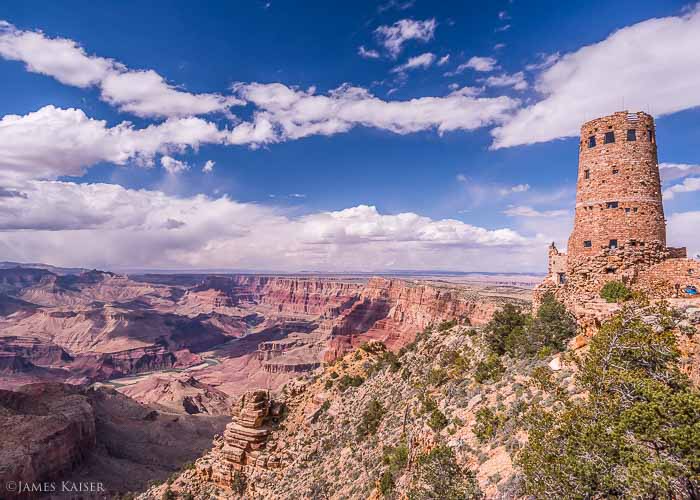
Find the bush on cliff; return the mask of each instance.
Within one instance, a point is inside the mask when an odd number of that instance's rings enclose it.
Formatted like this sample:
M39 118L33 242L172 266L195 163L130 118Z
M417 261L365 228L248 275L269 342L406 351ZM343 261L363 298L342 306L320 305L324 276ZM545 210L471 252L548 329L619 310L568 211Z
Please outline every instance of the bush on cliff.
M528 440L515 461L523 469L525 494L540 498L695 498L700 490L700 393L679 369L679 354L674 330L678 320L662 305L652 311L628 306L602 326L591 342L589 351L581 361L576 383L586 397L573 399L559 390L558 402L550 412L538 406L531 410L526 420ZM658 318L654 326L645 322L652 312Z
M484 443L495 437L498 430L505 422L505 415L494 411L491 408L483 407L476 412L476 422L472 430L479 442Z
M632 292L620 281L609 281L601 288L600 296L610 303L621 302L629 300L632 296Z
M501 377L505 369L499 357L495 354L491 353L483 360L478 363L475 370L474 377L475 381L479 383L490 382L497 382Z
M380 402L374 397L367 405L360 422L357 427L357 435L360 440L370 435L374 435L378 429L385 412L385 410Z
M493 318L486 327L484 339L492 351L499 355L508 354L514 357L531 357L541 352L547 353L563 350L567 340L576 334L576 322L552 293L547 293L543 297L539 308L534 318L523 312L515 305L507 304L500 310L495 313Z
M560 351L564 349L568 340L576 334L576 323L573 317L569 314L564 305L556 300L553 293L548 293L543 296L540 306L534 319L527 332L527 342L525 350L528 354L534 354L543 349Z
M508 303L499 310L495 312L493 317L490 322L486 325L484 333L484 340L492 351L499 356L506 353L513 354L525 341L526 333L530 318L518 306Z
M451 448L445 445L438 445L429 452L418 457L416 471L412 487L408 494L408 498L412 500L434 499L455 500L480 499L484 497L480 490L474 473L469 469L460 467Z

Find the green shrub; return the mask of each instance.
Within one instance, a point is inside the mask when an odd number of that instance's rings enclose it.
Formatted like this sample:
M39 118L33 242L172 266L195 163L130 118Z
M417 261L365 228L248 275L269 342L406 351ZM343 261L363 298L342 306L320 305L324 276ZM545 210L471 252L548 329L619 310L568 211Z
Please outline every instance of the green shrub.
M496 354L490 353L486 359L479 362L476 367L474 377L475 381L479 383L484 383L488 381L493 382L497 382L501 377L505 369L499 358Z
M375 434L385 413L385 410L379 401L374 397L368 404L361 418L361 422L357 425L357 435L359 439L363 439L368 436Z
M334 371L330 373L330 378L332 379L336 379L340 376L337 374L338 373Z
M454 320L446 320L441 322L438 326L438 332L445 332L457 325L457 321L453 319Z
M394 472L405 468L408 462L408 456L409 452L405 440L403 440L395 447L385 446L383 450L383 463L388 466Z
M483 495L478 486L475 475L471 470L461 467L457 464L453 450L445 445L438 445L429 452L418 457L414 481L414 485L408 493L408 499L432 499L451 500L482 499Z
M338 382L339 391L343 392L350 387L358 387L364 383L364 378L358 375L354 376L349 376L348 374L344 374Z
M628 301L632 296L632 292L620 281L608 281L602 288L600 292L600 296L610 303Z
M440 368L436 368L430 370L427 376L427 384L437 387L445 383L449 378L447 373L445 369Z
M472 430L475 435L480 442L483 443L495 437L498 430L505 422L505 416L487 407L483 407L476 412L476 422Z
M537 354L542 357L547 357L552 351L560 351L564 349L568 340L576 334L576 323L573 317L568 312L563 304L557 301L553 293L548 293L543 296L537 313L527 331L527 345L523 351L527 354Z
M247 479L245 475L238 471L235 471L233 477L231 481L231 488L233 492L239 495L243 495L247 488Z
M528 441L516 457L516 463L524 473L524 494L540 498L694 498L700 488L700 394L680 369L680 359L672 314L663 305L652 311L628 306L603 325L592 339L576 377L577 390L585 397L569 398L547 410L535 405L527 416ZM655 326L645 321L651 311L656 317Z
M435 431L438 432L445 428L449 424L448 420L442 412L438 409L432 410L430 418L428 422L429 427Z
M379 488L382 496L387 497L391 494L394 488L395 484L393 475L390 470L385 470L382 474L379 483Z
M161 496L161 500L176 500L176 495L168 486Z
M507 303L499 310L495 312L493 317L484 330L484 340L492 351L498 355L502 355L508 352L512 354L519 349L522 345L526 344L526 332L530 319L529 315L522 312L520 307Z
M327 390L333 387L333 381L329 379L327 379L324 385L324 389Z

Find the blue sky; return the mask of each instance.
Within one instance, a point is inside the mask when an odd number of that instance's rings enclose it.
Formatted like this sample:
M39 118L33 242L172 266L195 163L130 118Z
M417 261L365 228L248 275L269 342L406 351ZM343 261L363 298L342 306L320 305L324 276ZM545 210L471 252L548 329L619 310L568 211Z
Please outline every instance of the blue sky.
M555 239L563 247L571 224L577 161L577 129L584 120L623 109L648 110L656 116L671 242L700 252L700 241L691 228L700 221L700 155L696 149L700 139L700 15L695 4L684 2L488 2L394 2L207 2L205 6L187 2L4 2L0 7L0 147L0 255L0 259L47 261L54 264L162 268L208 267L284 270L366 270L419 269L543 271L546 242Z

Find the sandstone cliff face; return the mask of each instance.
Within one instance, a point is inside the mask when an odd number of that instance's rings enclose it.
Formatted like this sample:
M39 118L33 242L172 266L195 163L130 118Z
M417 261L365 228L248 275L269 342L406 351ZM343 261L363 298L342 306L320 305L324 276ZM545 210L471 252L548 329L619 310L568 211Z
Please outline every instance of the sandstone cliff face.
M78 391L59 384L37 384L23 387L19 392L0 391L0 408L3 412L0 421L0 430L3 436L0 459L0 482L14 481L35 482L57 479L69 472L89 454L95 445L96 440L94 411L91 405Z

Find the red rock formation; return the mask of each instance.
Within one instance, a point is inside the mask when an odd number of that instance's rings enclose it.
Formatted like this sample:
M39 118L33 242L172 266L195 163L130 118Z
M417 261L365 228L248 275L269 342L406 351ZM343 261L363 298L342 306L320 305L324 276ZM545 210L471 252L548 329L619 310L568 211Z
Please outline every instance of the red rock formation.
M0 408L4 409L0 424L0 431L3 437L0 459L0 483L5 484L9 481L37 482L58 479L64 474L68 472L90 452L95 444L95 415L91 405L77 390L61 384L37 384L24 387L17 392L0 391Z

